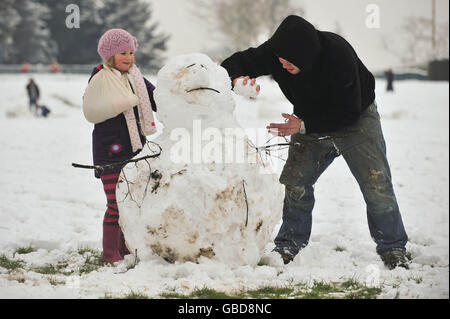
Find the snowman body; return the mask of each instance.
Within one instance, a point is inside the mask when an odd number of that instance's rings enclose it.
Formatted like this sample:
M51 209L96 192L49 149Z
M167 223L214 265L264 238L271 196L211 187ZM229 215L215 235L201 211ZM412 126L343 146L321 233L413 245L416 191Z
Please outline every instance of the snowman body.
M281 220L283 191L276 175L268 173L269 163L265 163L248 145L246 135L233 116L234 104L230 80L226 71L203 54L189 54L174 58L159 72L155 98L158 108L157 118L164 124L163 133L154 140L163 150L158 158L127 165L123 170L117 188L120 222L129 251L136 252L142 261L158 255L169 262L198 262L202 258L209 258L224 263L236 265L257 265L266 245L271 241L275 227ZM148 155L143 152L140 156Z

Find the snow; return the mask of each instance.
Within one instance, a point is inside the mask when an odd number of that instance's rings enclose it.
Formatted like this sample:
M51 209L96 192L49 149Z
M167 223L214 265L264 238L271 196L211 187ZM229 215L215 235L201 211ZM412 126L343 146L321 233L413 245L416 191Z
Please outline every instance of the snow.
M252 289L266 285L284 285L290 282L307 282L316 281L337 282L352 278L362 282L380 283L383 289L378 298L449 298L449 170L449 119L449 83L412 81L396 82L396 94L384 93L385 81L377 81L377 99L388 149L394 185L405 226L410 239L407 248L413 258L409 271L401 268L390 271L386 269L375 251L375 245L369 235L363 198L343 159L337 159L319 180L316 186L316 203L310 244L287 266L272 262L263 266L235 265L204 258L199 259L199 263L185 262L168 263L161 258L144 259L126 273L116 274L113 267L103 267L89 274L65 276L63 285L50 285L47 276L31 271L21 270L9 273L0 267L0 298L100 298L106 295L119 296L135 291L157 298L163 292L178 292L186 294L196 288L207 287L230 293L243 288ZM91 164L91 126L82 116L81 99L89 75L33 74L42 91L42 102L52 110L49 119L35 118L28 113L25 86L30 75L20 74L1 74L0 79L0 139L2 175L0 182L0 255L24 260L28 267L67 262L74 268L84 260L76 251L84 246L101 251L101 228L106 203L100 181L95 179L92 171L71 168L71 162ZM292 109L275 84L268 79L260 79L261 92L255 101L235 95L237 120L242 127L265 127L268 123L282 120L280 113L290 113ZM31 246L38 250L28 254L14 255L16 248ZM274 166L279 175L283 163L274 160ZM151 82L156 83L156 76L149 76Z
M259 95L259 91L257 89L257 85L244 85L245 78L239 78L241 79L237 79L235 84L233 90L236 94L249 98L255 99Z

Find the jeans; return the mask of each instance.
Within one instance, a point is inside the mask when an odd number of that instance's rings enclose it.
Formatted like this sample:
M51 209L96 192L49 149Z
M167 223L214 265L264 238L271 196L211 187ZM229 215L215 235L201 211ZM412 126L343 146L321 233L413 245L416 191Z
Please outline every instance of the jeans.
M29 106L30 112L33 112L33 107L34 109L34 113L36 116L37 112L37 99L35 98L31 98L30 96L29 102Z
M365 110L356 124L333 133L319 134L293 135L291 141L295 144L290 147L287 161L279 180L286 188L283 212L283 222L275 241L277 247L287 248L294 256L309 243L312 225L312 212L315 202L313 186L335 158L342 155L359 185L367 206L367 216L370 233L377 246L377 251L380 255L392 248L399 248L404 249L408 240L392 185L390 168L386 155L386 146L382 131L376 102Z

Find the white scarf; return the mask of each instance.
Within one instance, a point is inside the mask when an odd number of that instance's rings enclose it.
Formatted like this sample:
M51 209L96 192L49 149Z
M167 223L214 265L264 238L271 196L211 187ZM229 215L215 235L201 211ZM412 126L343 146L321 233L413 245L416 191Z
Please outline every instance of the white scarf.
M141 132L144 136L152 135L156 132L156 128L154 120L152 108L147 89L143 76L137 66L134 63L128 72L131 77L131 81L135 93L139 99L138 111L139 117L139 124ZM123 111L126 120L133 150L133 152L143 148L140 137L133 108ZM122 77L125 79L128 85L128 78L125 72Z

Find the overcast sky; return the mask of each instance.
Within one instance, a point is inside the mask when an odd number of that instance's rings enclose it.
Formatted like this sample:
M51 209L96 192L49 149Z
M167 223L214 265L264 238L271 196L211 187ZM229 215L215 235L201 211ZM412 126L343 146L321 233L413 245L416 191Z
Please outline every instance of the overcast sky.
M374 70L381 70L397 64L397 59L385 50L382 45L382 38L396 31L401 25L406 17L412 16L431 17L431 0L293 0L293 3L302 6L305 10L305 18L321 30L328 31L335 31L336 23L340 25L343 35L354 47L360 57L367 66ZM215 38L211 34L210 28L192 14L192 0L146 0L152 3L154 10L154 20L159 22L160 26L159 30L164 31L172 35L169 45L168 57L191 52L204 52L213 46ZM376 4L380 11L380 28L368 28L365 23L369 13L365 11L370 4ZM449 22L449 0L437 0L437 22Z

